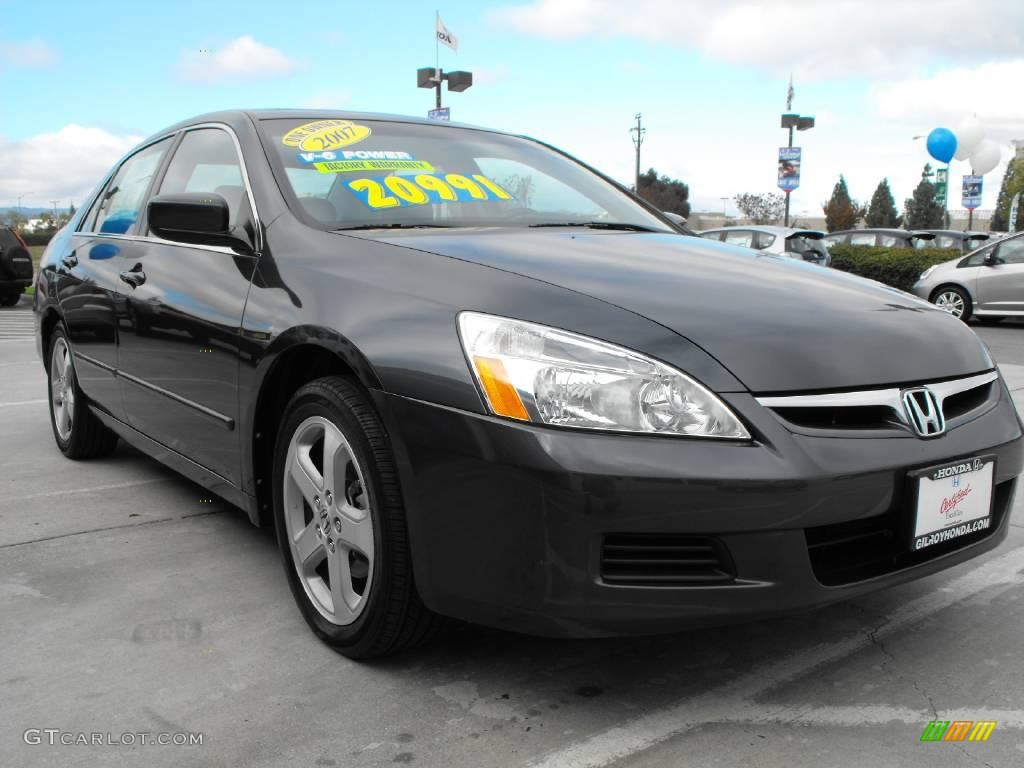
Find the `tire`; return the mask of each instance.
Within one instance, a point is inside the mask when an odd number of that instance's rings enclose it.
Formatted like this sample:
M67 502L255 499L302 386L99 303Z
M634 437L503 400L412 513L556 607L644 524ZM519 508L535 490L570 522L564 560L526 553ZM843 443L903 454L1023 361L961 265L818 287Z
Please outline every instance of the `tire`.
M63 328L59 328L53 333L48 354L48 396L51 426L57 446L67 458L76 460L94 458L109 455L117 445L118 438L89 410L87 399L79 387L74 367L73 353Z
M384 656L424 643L436 634L444 621L423 606L414 583L405 512L389 442L381 421L360 388L353 381L339 376L317 379L298 390L285 409L275 447L274 462L274 516L279 547L289 585L304 619L323 642L348 658L367 659Z
M16 305L19 301L23 292L21 290L16 292L8 292L0 293L0 307L8 307Z
M930 301L966 323L971 317L973 310L972 301L966 291L958 286L946 285L936 289L931 296Z

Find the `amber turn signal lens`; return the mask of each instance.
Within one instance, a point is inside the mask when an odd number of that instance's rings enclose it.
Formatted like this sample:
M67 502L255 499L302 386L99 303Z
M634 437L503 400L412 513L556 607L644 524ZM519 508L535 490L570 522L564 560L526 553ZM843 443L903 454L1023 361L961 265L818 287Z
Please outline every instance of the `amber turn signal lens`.
M530 421L529 416L515 388L511 383L501 359L475 356L473 360L480 380L490 403L492 410L498 415L525 421Z

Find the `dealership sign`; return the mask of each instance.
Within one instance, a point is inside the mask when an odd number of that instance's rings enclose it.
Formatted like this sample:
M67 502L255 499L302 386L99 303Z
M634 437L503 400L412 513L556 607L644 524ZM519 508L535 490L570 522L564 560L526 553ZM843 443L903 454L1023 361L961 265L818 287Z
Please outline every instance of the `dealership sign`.
M788 193L798 188L800 184L800 171L802 151L800 147L784 147L779 149L778 168L778 187Z
M964 208L971 210L980 207L982 199L983 181L983 176L979 175L963 175L962 191L962 204Z

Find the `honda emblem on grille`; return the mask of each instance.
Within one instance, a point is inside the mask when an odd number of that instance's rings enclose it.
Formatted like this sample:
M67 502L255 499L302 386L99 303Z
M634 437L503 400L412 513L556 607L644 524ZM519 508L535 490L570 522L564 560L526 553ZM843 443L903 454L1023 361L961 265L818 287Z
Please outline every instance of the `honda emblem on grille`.
M909 424L919 437L932 437L940 435L945 432L945 421L940 404L931 391L925 388L906 389L902 393L903 404Z

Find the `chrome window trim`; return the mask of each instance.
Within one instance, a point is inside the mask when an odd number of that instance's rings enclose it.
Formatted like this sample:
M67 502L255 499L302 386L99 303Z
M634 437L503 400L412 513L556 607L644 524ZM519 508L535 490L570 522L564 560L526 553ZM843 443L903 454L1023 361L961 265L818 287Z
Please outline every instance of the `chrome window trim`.
M241 173L254 220L255 238L255 254L259 255L263 249L263 235L261 223L241 145L234 131L229 125L223 123L207 122L185 127L174 133L162 135L134 149L119 161L112 173L108 175L100 189L100 195L106 187L127 160L146 148L166 139L195 130L212 128L222 130L228 134L232 140L240 166ZM238 255L234 250L224 246L193 245L166 240L158 237L145 235L122 235L90 231L77 231L75 235L142 241L205 250L233 255ZM172 155L170 162L174 159Z
M811 395L777 396L754 398L760 405L770 408L829 408L879 406L891 408L902 423L907 424L907 418L903 408L901 393L907 388L888 388L882 389ZM947 397L996 381L998 377L998 371L992 371L985 373L951 381L914 385L930 390L935 396L941 409Z

